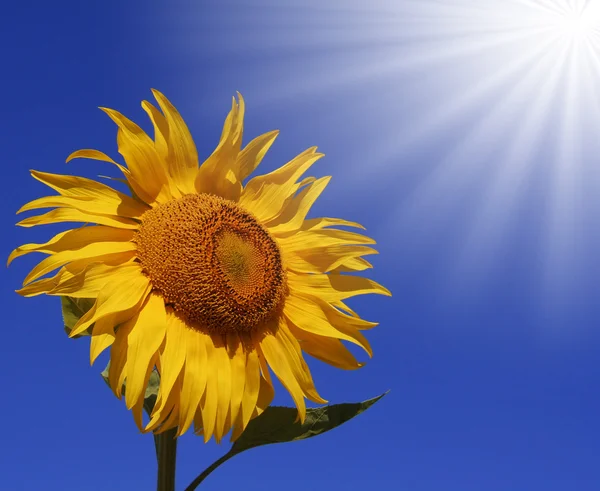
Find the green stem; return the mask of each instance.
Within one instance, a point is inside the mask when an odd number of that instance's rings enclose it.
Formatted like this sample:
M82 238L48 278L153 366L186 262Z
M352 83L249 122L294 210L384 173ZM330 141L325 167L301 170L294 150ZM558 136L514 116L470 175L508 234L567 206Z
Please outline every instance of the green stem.
M207 468L199 475L190 484L184 491L193 491L201 484L204 479L218 467L225 462L235 456L238 452L229 451L229 452L216 461Z
M155 434L153 434L155 450L157 462L158 462L159 456L159 435Z
M155 440L157 453L158 468L157 491L175 491L175 486L176 460L177 441L176 435L177 429L175 428L154 436Z

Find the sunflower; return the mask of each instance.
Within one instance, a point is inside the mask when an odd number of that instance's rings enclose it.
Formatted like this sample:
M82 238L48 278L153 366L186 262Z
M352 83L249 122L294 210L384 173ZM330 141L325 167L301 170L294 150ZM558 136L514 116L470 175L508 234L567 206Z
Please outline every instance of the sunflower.
M275 396L271 371L290 393L302 422L306 413L305 398L317 403L327 402L318 394L302 352L343 370L362 367L341 341L355 343L372 356L371 347L361 331L377 325L362 319L344 303L347 298L366 293L390 294L384 287L364 277L347 274L372 267L362 256L376 253L373 239L334 226L362 228L359 224L335 218L306 218L309 210L331 178L302 177L322 155L313 146L273 172L245 181L259 164L278 134L277 130L257 137L242 148L244 101L240 94L233 100L216 150L199 166L195 144L181 115L163 94L153 90L159 108L144 100L142 106L154 126L153 140L139 126L113 109L101 108L118 126L117 142L125 167L98 150L77 150L66 159L85 158L109 162L120 169L131 196L88 178L31 171L32 176L59 194L30 201L19 212L48 208L53 210L18 222L23 227L62 222L79 222L85 225L60 233L44 244L25 244L12 252L8 261L33 251L48 254L26 277L18 293L27 297L41 294L95 299L94 304L72 329L70 337L90 332L90 363L110 347L109 384L119 399L126 381L125 401L141 431L158 433L176 427L178 437L191 427L207 441L214 435L217 443L231 430L234 441L252 418L262 413ZM148 422L141 421L145 389L153 369L160 373L159 393Z

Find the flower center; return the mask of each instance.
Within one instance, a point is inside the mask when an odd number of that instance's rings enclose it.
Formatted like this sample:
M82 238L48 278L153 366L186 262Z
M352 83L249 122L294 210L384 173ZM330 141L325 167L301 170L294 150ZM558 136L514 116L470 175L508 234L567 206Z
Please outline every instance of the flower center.
M287 291L286 279L278 246L264 227L250 214L233 202L213 195L189 195L160 205L148 211L142 216L140 228L135 237L139 259L155 290L160 291L166 303L188 320L192 327L222 333L251 331L270 319L278 312Z

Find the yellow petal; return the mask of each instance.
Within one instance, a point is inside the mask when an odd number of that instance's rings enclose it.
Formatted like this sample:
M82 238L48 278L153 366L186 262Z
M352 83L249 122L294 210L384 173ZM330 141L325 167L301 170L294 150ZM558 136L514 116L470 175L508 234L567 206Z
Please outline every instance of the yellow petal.
M105 283L97 298L95 303L90 310L83 315L75 325L70 334L70 338L85 331L92 324L104 317L110 314L135 308L143 302L150 292L151 286L149 279L138 272L134 272L126 275L122 274Z
M375 249L356 244L374 244L374 240L361 234L341 230L329 229L318 229L299 232L278 237L277 241L280 245L286 267L294 271L304 273L326 273L348 264L350 269L354 268L359 269L368 265L357 263L354 258L370 254L378 254Z
M116 211L115 215L127 217L140 218L148 208L131 197L124 194L100 182L82 177L47 173L32 170L31 173L35 179L45 184L56 191L62 196L87 200L102 201L100 202L111 203Z
M201 409L199 407L194 417L194 434L197 436L203 436L204 432L203 428L202 417Z
M25 297L30 297L46 293L50 291L56 287L59 283L61 279L65 272L65 268L61 268L55 276L47 278L42 279L31 283L16 291L16 293Z
M317 199L324 190L332 177L326 176L315 181L306 187L287 204L280 215L275 219L265 224L271 233L275 234L299 230L312 206Z
M284 203L288 197L294 194L299 187L297 179L324 155L315 152L315 148L310 148L280 168L268 174L255 177L248 182L240 197L239 204L255 215L262 222L266 222L277 216L281 211Z
M117 324L114 313L101 319L94 325L90 342L90 365L93 365L98 356L106 349L113 344L115 337L115 333L114 329Z
M183 196L175 181L170 174L170 170L172 166L170 162L174 157L169 154L169 127L165 116L153 105L147 101L143 101L142 106L148 115L152 122L154 127L154 144L159 157L165 164L169 178L168 183L170 193L173 198L177 199Z
M322 336L340 339L348 341L361 347L371 356L372 352L369 343L352 324L344 323L344 317L336 317L334 311L341 316L343 315L333 307L317 298L306 299L300 296L289 296L286 300L284 308L284 315L289 322L304 331ZM360 325L372 325L365 321L359 320Z
M289 271L288 276L288 285L291 291L307 295L315 296L327 302L333 302L346 299L357 295L368 294L382 294L387 296L391 296L390 291L374 281L364 277L350 275L330 274L295 274Z
M332 218L323 217L310 219L305 220L301 230L305 231L312 230L318 230L333 226L343 226L357 228L362 229L366 229L361 224L337 218Z
M19 209L17 213L44 208L53 208L57 207L70 208L82 211L86 213L102 215L119 215L119 210L123 210L124 216L129 214L118 205L112 202L99 199L82 199L65 196L47 196L30 201ZM137 211L131 213L134 217L140 215Z
M346 305L343 301L338 301L330 303L335 307L349 315L359 318L360 316Z
M231 365L228 353L225 345L215 345L216 355L216 364L218 391L218 406L217 419L215 429L215 440L219 444L223 436L228 430L226 423L231 401L232 380L231 375Z
M163 114L153 105L149 102L144 100L141 104L143 108L149 117L153 124L154 130L154 144L159 157L165 162L167 162L169 157L169 152L167 140L169 134L169 130L167 122Z
M286 355L286 351L281 344L275 335L270 333L261 336L261 337L254 335L255 342L258 346L266 361L277 377L291 395L297 408L300 421L303 423L306 415L306 407L304 399L304 393L293 373Z
M17 223L18 226L29 227L46 224L65 222L72 222L93 223L118 228L135 230L139 228L139 223L128 218L117 216L101 215L84 212L80 210L67 208L56 208L44 214L27 218Z
M246 358L244 391L239 412L238 412L236 425L231 438L233 442L244 430L248 424L256 408L259 393L261 376L260 373L260 364L258 355L256 350L247 351Z
M367 321L358 317L350 316L324 302L321 306L328 320L335 329L339 332L354 339L358 345L360 345L372 358L372 350L367 340L360 331L371 329L379 324Z
M185 351L186 351L179 411L180 411L178 436L182 435L191 425L196 414L201 400L206 388L207 378L207 372L215 369L207 364L206 344L211 343L210 337L205 334L190 328L185 328Z
M67 279L61 278L60 283L47 293L53 295L62 296L66 295L76 298L92 298L97 297L107 282L113 280L117 277L128 276L135 273L142 274L142 269L139 263L131 262L116 266L108 266L103 263L96 263L88 264L84 270L73 275ZM67 272L72 263L66 266Z
M299 329L291 323L288 326L292 334L299 340L300 346L306 353L328 364L341 369L348 370L355 370L365 365L363 363L358 362L352 354L343 344L339 339L332 338L316 335Z
M116 178L108 177L108 179L111 179L126 183L133 194L136 189L140 191L140 187L135 180L127 168L113 160L105 154L99 151L91 149L81 149L70 154L66 160L67 163L76 158L85 158L104 161L114 164L122 173L126 179L124 180Z
M269 372L268 365L262 353L258 348L257 351L261 373L258 397L256 403L256 407L252 417L259 415L271 404L274 398L274 389L272 380Z
M168 393L163 390L162 383L162 376L159 389L159 393L150 420L146 426L144 431L153 431L158 434L162 429L166 430L173 427L177 427L179 419L179 403L182 384L181 382L183 375L181 371Z
M274 142L280 131L275 130L259 136L248 143L240 152L236 161L237 173L237 177L240 182L247 178L258 166L271 146Z
M109 380L109 384L116 397L120 399L122 394L122 387L126 372L127 356L128 352L127 345L127 338L129 333L134 326L135 318L118 327L116 332L116 336L111 348L109 372L108 376Z
M195 189L197 193L211 193L234 201L238 200L242 190L241 180L237 174L237 160L242 141L244 109L244 100L238 92L239 100L239 107L234 98L232 102L232 108L226 119L220 141L217 147L199 169L195 181Z
M136 247L134 243L130 242L98 242L83 247L77 250L70 250L59 252L50 256L43 260L28 274L23 283L24 286L50 272L70 262L78 260L92 262L100 261L104 259L109 259L118 258L125 262L136 256Z
M156 406L157 410L162 410L167 401L173 387L183 368L187 350L187 328L184 323L172 310L167 310L167 325L165 346L160 355L161 368L160 371L161 380L159 397L161 401L157 401Z
M206 389L201 404L201 410L205 444L210 439L215 429L218 403L218 382L216 366L217 358L217 349L214 345L212 339L208 336L199 337L204 341L207 356L206 359L206 368L207 378Z
M377 250L366 246L356 246L340 244L323 247L316 247L312 249L308 249L296 251L289 251L284 248L281 249L282 256L286 269L299 273L328 273L336 270L346 264L354 265L353 260L358 257L371 254L378 254Z
M197 151L191 135L183 119L177 110L163 94L156 90L152 90L154 95L164 115L168 128L168 135L167 142L169 151L168 170L171 179L183 194L194 193L194 182L198 168L198 160Z
M124 157L133 180L128 179L136 194L148 204L167 202L170 198L167 170L160 158L151 139L140 127L118 112L107 108L101 108L118 126L117 140L120 154Z
M306 397L310 398L313 402L322 403L328 403L318 393L316 389L309 369L302 355L300 346L297 340L291 333L284 318L280 318L279 322L279 326L275 334L275 336L279 342L281 350L283 351L293 374L303 391Z
M285 250L290 252L294 251L309 250L316 248L321 248L330 246L375 244L376 243L373 239L357 233L342 230L330 229L325 229L314 231L303 231L287 237L279 238L277 240Z
M131 409L140 397L144 398L144 393L149 375L154 366L150 362L156 355L164 339L166 328L166 315L164 301L160 295L151 293L147 298L145 303L135 317L134 325L128 336L128 353L126 403L127 407ZM102 308L102 304L96 309L97 313Z
M79 158L83 158L108 162L113 164L119 167L122 171L126 169L116 162L104 153L97 150L89 149L83 149L72 152L67 158L66 161L67 163L74 159Z
M180 415L179 402L179 395L181 391L182 379L182 375L180 375L175 383L171 393L174 397L174 405L167 405L168 411L164 411L164 421L162 421L159 428L152 431L156 434L160 434L170 429L177 428ZM149 431L149 427L147 426L145 431Z
M238 335L230 334L227 338L228 351L231 362L231 394L230 417L232 423L236 421L242 403L246 379L246 375L247 357L242 343Z
M102 258L100 263L95 260L86 259L72 262L61 268L55 276L38 280L29 284L25 287L17 291L17 293L26 297L33 296L43 293L48 294L65 282L70 280L82 272L93 264L101 264L106 267L110 267L119 266L127 263L127 261L131 262L129 257L123 258L121 254L118 254ZM96 294L90 296L95 298Z
M102 226L91 226L73 229L59 233L52 238L48 242L41 244L27 244L20 246L9 255L8 266L16 258L32 252L40 252L50 254L66 251L73 251L93 243L112 242L120 241L125 242L130 241L134 236L134 232L130 230L125 230Z
M347 272L354 272L363 271L372 268L372 264L365 259L361 257L348 257L336 267L330 270L330 272L335 274Z
M143 417L144 398L142 395L136 402L132 408L131 408L134 421L140 432L144 432ZM152 360L148 366L144 384L147 385L149 381L151 373L152 373L155 360Z

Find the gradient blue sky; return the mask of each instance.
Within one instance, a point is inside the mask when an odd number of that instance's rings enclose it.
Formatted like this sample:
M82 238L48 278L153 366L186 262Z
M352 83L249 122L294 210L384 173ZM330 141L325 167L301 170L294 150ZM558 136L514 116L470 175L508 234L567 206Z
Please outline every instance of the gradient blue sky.
M232 96L238 89L247 100L246 140L277 127L282 133L260 169L271 170L308 146L317 145L327 155L315 168L316 174L334 176L312 215L343 217L363 223L380 246L370 275L393 291L393 298L361 298L351 304L364 316L381 324L368 334L376 355L360 372L342 372L311 361L318 389L331 402L362 400L392 389L386 398L356 420L317 439L255 449L230 461L205 482L203 489L363 490L367 488L418 491L596 490L600 488L599 302L600 272L600 137L600 55L597 30L584 37L565 33L563 17L586 2L551 0L288 1L44 2L38 0L4 5L0 33L3 102L1 123L4 190L0 218L2 256L24 242L42 242L63 227L16 229L14 212L25 202L45 194L43 187L29 176L28 169L92 176L113 172L109 165L84 160L63 164L68 153L79 148L98 148L116 157L115 127L96 106L110 106L141 122L146 117L139 105L154 86L171 98L188 122L202 157L214 148ZM70 340L63 334L58 299L45 297L23 299L13 293L38 257L18 259L2 276L0 298L4 314L0 375L3 389L0 488L4 490L143 490L155 487L153 437L139 434L123 404L115 399L99 377L106 358L89 368L87 340ZM187 435L179 443L178 489L228 448ZM280 390L276 402L292 404ZM586 20L599 25L593 11Z

